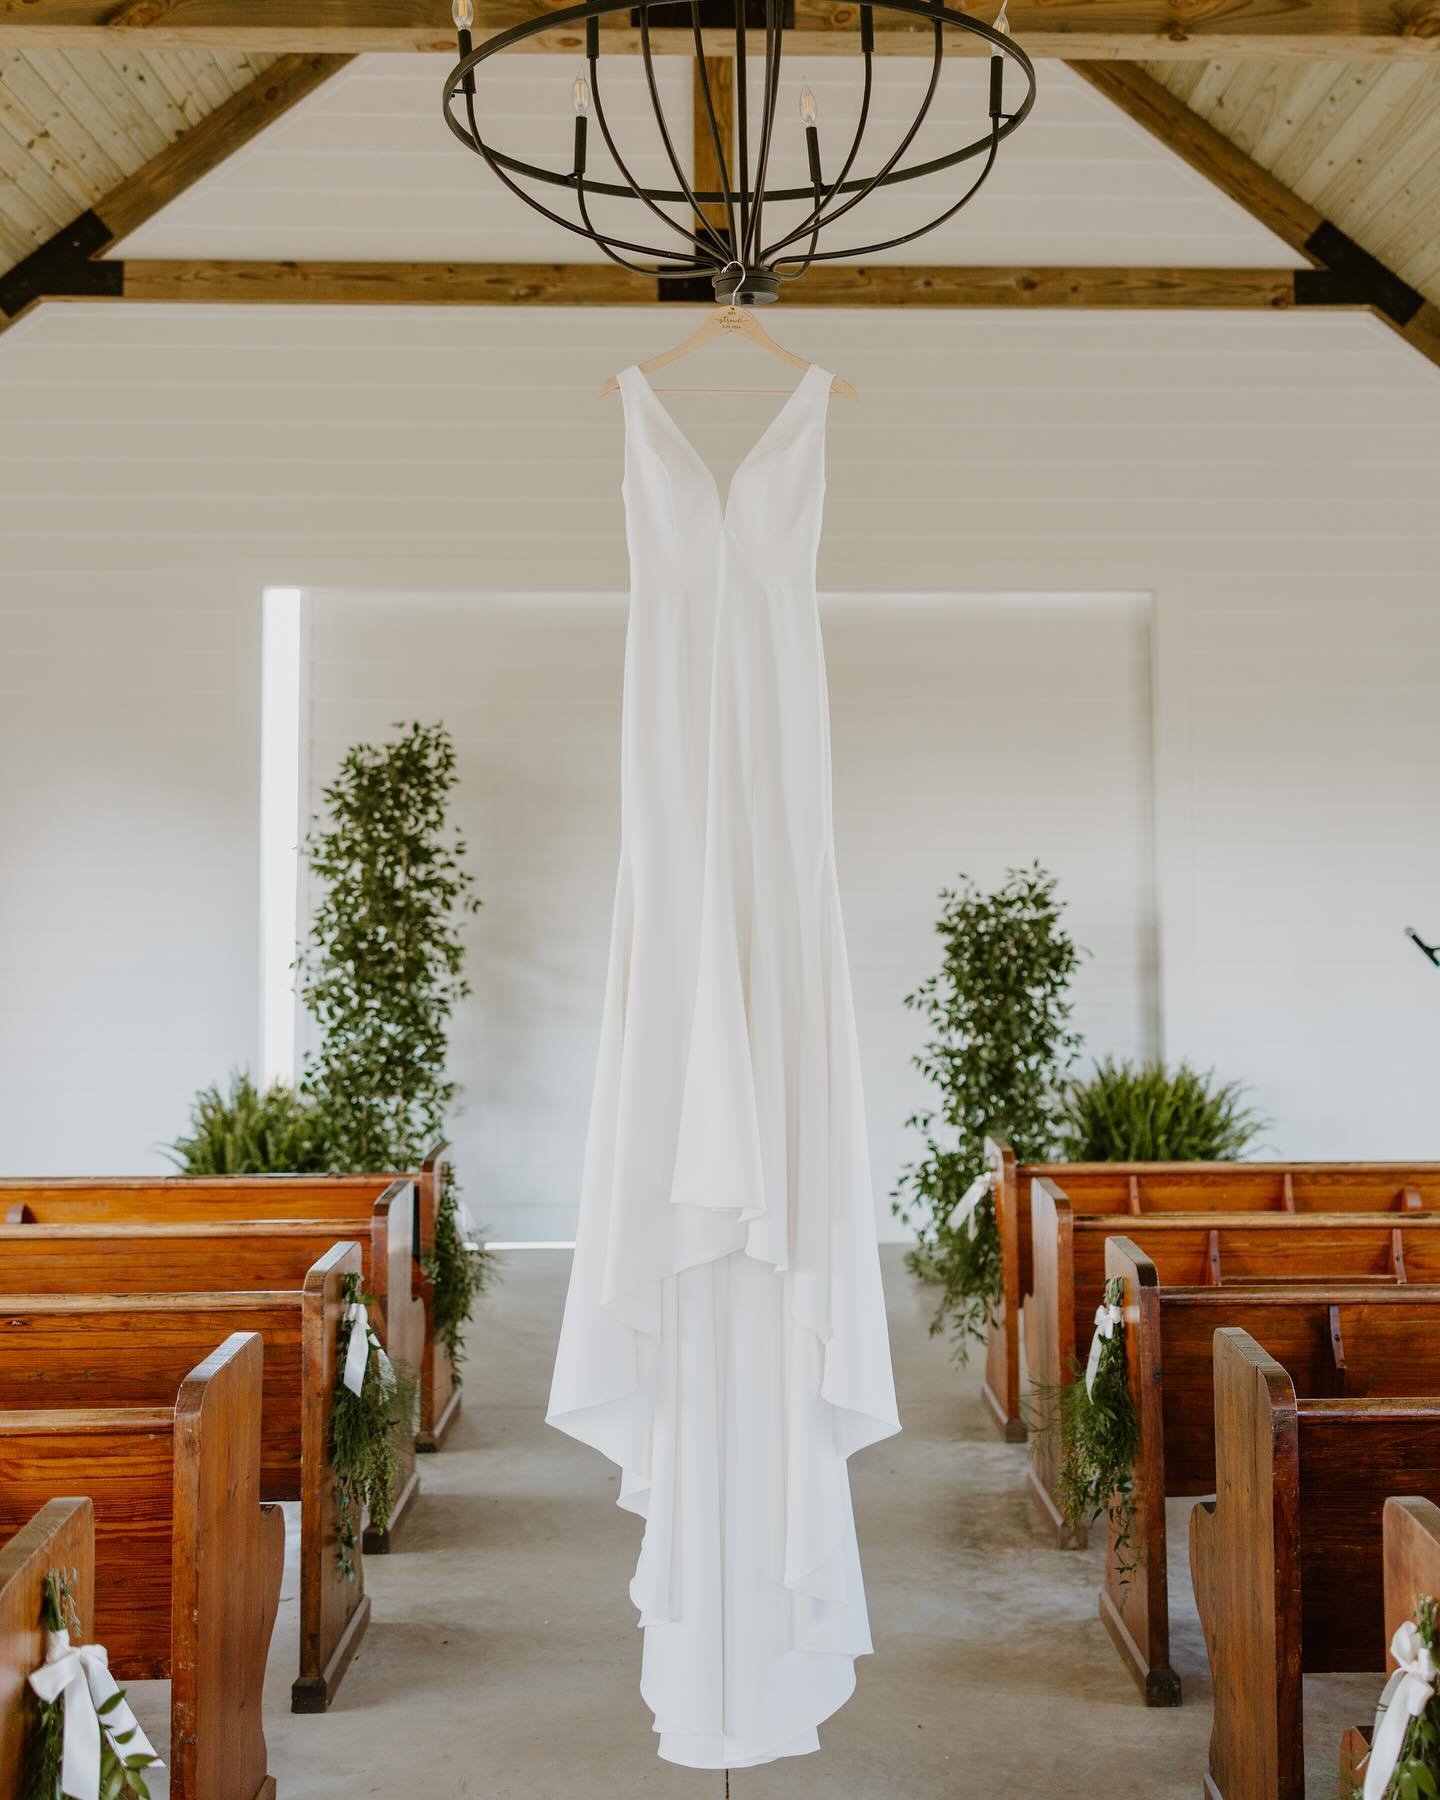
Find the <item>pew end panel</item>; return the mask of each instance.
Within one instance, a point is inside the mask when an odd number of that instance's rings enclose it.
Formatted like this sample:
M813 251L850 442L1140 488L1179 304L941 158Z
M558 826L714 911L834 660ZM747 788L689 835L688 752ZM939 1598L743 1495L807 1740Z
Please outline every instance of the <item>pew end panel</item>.
M1243 1330L1222 1326L1213 1337L1217 1490L1215 1502L1201 1502L1190 1515L1190 1553L1193 1585L1213 1678L1214 1705L1207 1788L1219 1800L1305 1800L1301 1699L1301 1642L1298 1600L1299 1439L1296 1396L1287 1372Z
M50 1500L0 1550L0 1795L23 1794L36 1712L27 1679L44 1659L45 1643L42 1615L45 1576L53 1569L72 1574L72 1592L83 1643L93 1634L94 1576L94 1512L88 1499L63 1497Z
M407 1176L392 1183L376 1203L372 1228L370 1278L381 1316L376 1325L391 1361L407 1365L421 1383L426 1349L426 1308L414 1291L415 1234L418 1182ZM367 1555L389 1554L394 1536L420 1491L416 1463L416 1429L414 1421L395 1435L401 1473L389 1524L383 1531L367 1526L362 1543Z
M1029 1204L1021 1204L1014 1151L1006 1141L987 1136L983 1145L994 1183L993 1192L1001 1254L1003 1294L999 1309L987 1327L982 1399L1007 1442L1024 1442L1028 1434L1021 1407L1021 1367L1020 1336L1022 1303L1031 1279Z
M279 1506L260 1501L260 1463L263 1345L257 1333L234 1333L182 1382L175 1408L171 1789L172 1796L208 1800L263 1800L274 1793L263 1729L263 1682L279 1599L284 1557L284 1525Z
M415 1449L424 1454L438 1451L459 1415L462 1403L460 1383L448 1352L435 1334L433 1318L433 1285L424 1274L424 1266L435 1250L438 1210L449 1167L449 1145L443 1141L434 1146L423 1160L417 1179L416 1291L424 1307L424 1353L420 1376L420 1417Z
M304 1309L304 1358L306 1369L301 1419L303 1483L301 1509L300 1669L291 1694L292 1712L321 1713L330 1705L368 1625L372 1606L364 1584L363 1545L354 1547L355 1576L347 1581L337 1562L339 1528L329 1437L329 1423L338 1374L338 1339L344 1315L346 1278L361 1273L362 1259L359 1244L345 1241L334 1246L307 1274Z
M1106 1278L1122 1280L1127 1377L1139 1427L1139 1447L1133 1473L1132 1509L1127 1544L1120 1543L1114 1522L1106 1519L1107 1549L1098 1606L1101 1618L1148 1706L1165 1707L1181 1704L1181 1683L1169 1660L1168 1585L1164 1506L1166 1479L1158 1273L1153 1262L1128 1237L1111 1236L1106 1245Z
M1026 1489L1045 1529L1061 1549L1084 1548L1088 1542L1087 1527L1068 1525L1054 1498L1061 1460L1059 1395L1074 1377L1073 1359L1075 1342L1074 1289L1070 1274L1073 1220L1068 1199L1052 1181L1038 1177L1032 1184L1030 1206L1033 1221L1034 1289L1023 1315L1027 1371L1030 1379L1033 1421Z

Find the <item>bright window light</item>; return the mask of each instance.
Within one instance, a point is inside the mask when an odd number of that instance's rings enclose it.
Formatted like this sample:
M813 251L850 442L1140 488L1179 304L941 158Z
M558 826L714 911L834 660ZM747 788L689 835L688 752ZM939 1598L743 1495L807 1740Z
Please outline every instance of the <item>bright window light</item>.
M297 588L268 588L263 593L262 636L260 804L261 1000L261 1071L263 1083L294 1080L296 1069L296 1016L292 967L297 945L300 797L302 597Z

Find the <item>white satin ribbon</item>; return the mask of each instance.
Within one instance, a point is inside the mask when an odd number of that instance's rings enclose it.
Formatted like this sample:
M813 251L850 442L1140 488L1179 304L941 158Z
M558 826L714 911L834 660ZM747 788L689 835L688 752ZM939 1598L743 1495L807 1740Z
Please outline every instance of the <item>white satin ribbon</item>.
M1399 1666L1389 1677L1379 1702L1363 1790L1363 1800L1382 1800L1393 1776L1409 1723L1423 1712L1436 1691L1437 1667L1429 1649L1425 1646L1414 1623L1407 1621L1397 1628L1389 1649Z
M350 1303L345 1316L351 1328L342 1378L344 1385L358 1397L362 1392L371 1349L375 1351L381 1381L387 1387L393 1384L394 1374L390 1361L374 1330L369 1325L366 1307L359 1301Z
M995 1183L994 1173L987 1170L973 1181L962 1196L951 1216L952 1225L966 1224L969 1236L974 1239L977 1229L977 1209L980 1202L993 1191Z
M1115 1330L1123 1321L1123 1311L1121 1307L1102 1303L1095 1312L1095 1329L1090 1348L1085 1375L1086 1394L1093 1394L1093 1388L1098 1370L1103 1341L1107 1341L1113 1337Z
M456 1206L456 1219L465 1249L472 1252L478 1251L482 1248L479 1229L465 1202L459 1199Z
M45 1663L29 1677L29 1685L41 1701L51 1704L64 1697L61 1788L71 1800L99 1800L102 1728L122 1762L143 1754L151 1767L160 1762L123 1696L101 1720L99 1710L121 1692L109 1672L107 1650L101 1645L72 1646L66 1631L47 1633Z

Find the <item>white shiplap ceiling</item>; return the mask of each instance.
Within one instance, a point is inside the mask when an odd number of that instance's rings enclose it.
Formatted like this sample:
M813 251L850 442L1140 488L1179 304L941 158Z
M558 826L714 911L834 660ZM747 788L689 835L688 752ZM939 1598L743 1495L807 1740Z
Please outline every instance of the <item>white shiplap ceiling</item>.
M582 240L528 212L445 130L438 105L446 58L363 56L138 231L117 252L126 256L569 262L599 255ZM1003 151L995 173L972 205L936 233L870 260L963 264L1106 264L1288 267L1300 259L1059 63L1043 63L1036 111ZM573 68L560 58L515 57L487 110L498 147L563 165L569 151ZM795 97L806 74L818 97L824 145L847 141L858 93L858 69L832 60L814 70L789 69L778 115L782 126L772 166L784 184L805 179ZM638 176L666 185L670 180L636 59L618 58L605 90L616 138ZM958 124L978 128L985 115L985 65L969 61L947 67L933 114L913 148L921 159L954 142ZM853 216L862 242L903 232L959 195L957 170L916 185L876 196ZM875 144L893 144L908 123L929 66L891 57L881 66L872 126ZM689 143L690 60L666 59L660 83L679 137Z

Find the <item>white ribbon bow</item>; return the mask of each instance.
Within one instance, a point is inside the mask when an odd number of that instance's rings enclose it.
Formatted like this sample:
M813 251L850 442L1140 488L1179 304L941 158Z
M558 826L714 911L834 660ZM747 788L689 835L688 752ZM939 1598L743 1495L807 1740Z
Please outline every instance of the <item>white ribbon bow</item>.
M1086 1395L1093 1395L1093 1388L1098 1370L1103 1341L1107 1341L1112 1338L1116 1329L1123 1321L1123 1309L1119 1306L1102 1303L1095 1312L1095 1329L1090 1348L1085 1375Z
M344 1385L358 1397L362 1394L371 1348L375 1351L382 1385L389 1387L394 1381L393 1367L373 1328L369 1326L367 1310L363 1303L356 1301L349 1305L345 1316L351 1327L342 1379Z
M969 1235L973 1240L977 1231L977 1209L980 1202L993 1191L995 1183L994 1172L987 1170L973 1181L958 1202L951 1219L952 1226L966 1223Z
M70 1800L99 1800L102 1728L122 1762L144 1754L148 1766L158 1766L159 1760L122 1695L101 1720L100 1710L121 1693L109 1671L107 1650L101 1645L72 1646L67 1631L46 1633L46 1662L29 1677L29 1685L41 1701L51 1705L64 1696L61 1789Z
M456 1208L456 1219L465 1249L472 1252L482 1249L479 1228L464 1201L459 1199Z
M1437 1679L1436 1663L1412 1621L1398 1626L1389 1648L1398 1665L1387 1682L1379 1702L1363 1790L1363 1800L1383 1800L1397 1765L1409 1722L1422 1714L1435 1692Z

